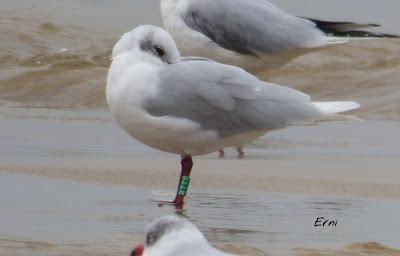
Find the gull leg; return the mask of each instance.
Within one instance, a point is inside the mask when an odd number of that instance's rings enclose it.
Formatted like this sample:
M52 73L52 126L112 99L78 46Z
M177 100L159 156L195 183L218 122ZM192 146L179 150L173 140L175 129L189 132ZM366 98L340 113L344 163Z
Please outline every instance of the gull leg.
M182 156L181 165L182 169L181 170L180 178L179 180L177 193L175 198L174 201L161 201L155 200L161 208L164 205L174 205L176 209L180 210L183 209L184 201L184 197L186 196L189 185L190 180L190 176L193 164L192 157L189 155L185 156Z
M184 204L184 197L186 196L190 180L190 176L193 165L193 162L191 156L183 156L181 162L181 166L182 168L177 192L176 197L173 203L177 208L182 208Z
M217 152L219 152L219 158L222 159L226 156L225 155L224 149L221 149Z
M238 153L238 158L240 158L241 159L245 157L245 153L244 152L243 147L239 146L241 147L237 147L236 149Z

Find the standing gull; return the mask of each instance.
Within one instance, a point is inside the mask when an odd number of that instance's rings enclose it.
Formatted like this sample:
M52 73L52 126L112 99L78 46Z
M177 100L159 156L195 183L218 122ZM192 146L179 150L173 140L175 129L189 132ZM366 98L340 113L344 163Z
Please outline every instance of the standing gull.
M363 31L361 29L380 26L376 24L362 24L347 22L331 22L294 16L282 10L266 0L161 0L161 8L164 25L174 38L183 55L195 55L210 58L223 63L241 67L254 74L283 66L298 56L332 46L349 42L350 37L397 37L399 36Z
M219 149L249 143L271 131L295 125L304 125L331 119L338 113L358 108L358 104L354 102L312 102L309 96L293 89L261 81L241 68L209 61L193 60L181 62L180 55L172 37L163 29L152 26L141 26L123 35L113 49L113 60L108 75L106 94L108 105L117 123L130 135L143 143L160 150L180 155L182 168L176 197L173 202L176 206L181 207L188 188L192 166L192 157L217 151Z
M193 224L187 220L176 216L168 216L159 218L150 224L147 230L145 245L140 245L135 247L130 256L209 256L233 256L235 255L223 252L211 246L198 228Z

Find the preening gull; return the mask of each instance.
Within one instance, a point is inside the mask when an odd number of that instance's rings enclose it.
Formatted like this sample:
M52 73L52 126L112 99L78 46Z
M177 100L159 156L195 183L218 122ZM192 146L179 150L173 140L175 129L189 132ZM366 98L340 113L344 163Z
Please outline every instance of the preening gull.
M192 166L192 157L214 152L222 148L250 143L268 132L290 126L311 124L317 121L331 120L338 113L358 108L358 104L354 102L312 102L309 96L299 91L286 87L264 82L240 68L211 61L197 60L181 61L180 54L171 36L163 29L149 25L138 27L122 36L113 49L113 60L109 70L106 91L107 102L116 122L130 135L141 142L159 150L180 155L182 168L177 194L173 203L178 207L182 206L188 188Z
M198 228L186 219L175 216L167 216L165 217L159 218L150 224L147 231L145 244L140 245L135 247L130 256L209 256L233 256L235 255L223 252L211 246Z
M294 16L284 11L266 0L161 0L161 8L164 27L171 33L183 55L195 55L214 59L216 61L241 67L254 74L260 72L281 67L300 55L338 44L347 43L351 37L399 37L393 35L362 31L363 28L380 26L376 24L363 24L348 22L332 22Z

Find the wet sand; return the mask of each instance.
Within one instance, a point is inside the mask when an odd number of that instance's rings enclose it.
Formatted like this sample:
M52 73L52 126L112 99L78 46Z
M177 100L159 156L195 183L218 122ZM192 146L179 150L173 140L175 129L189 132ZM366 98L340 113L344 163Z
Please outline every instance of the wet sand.
M219 160L215 154L195 158L192 189L203 188L234 187L241 190L250 191L306 193L377 198L400 198L400 175L398 167L400 166L400 138L394 135L400 130L400 121L354 121L325 123L319 126L303 127L295 127L271 133L246 148L246 159L238 160L234 151L228 151L226 160ZM179 158L174 155L156 151L132 139L118 128L112 121L107 111L83 111L79 114L74 111L52 110L53 114L48 113L47 118L41 117L43 109L15 109L20 111L19 115L24 117L6 116L0 119L2 134L0 141L0 170L23 174L64 178L70 180L140 187L151 187L174 188L179 169Z
M234 150L227 151L227 159L221 160L214 154L196 158L190 192L184 213L179 212L193 221L203 230L210 241L222 249L245 255L373 255L378 252L396 256L400 252L389 248L399 248L398 240L400 185L398 167L400 163L399 138L394 136L400 128L400 121L355 121L326 123L316 127L296 127L272 133L246 147L247 159L236 159ZM108 112L100 110L65 110L5 107L0 115L1 134L0 139L0 202L3 209L0 213L0 255L127 255L133 245L142 241L146 225L158 216L175 213L172 207L159 207L151 199L169 199L173 197L179 171L179 160L176 156L156 151L131 139L113 123ZM338 219L339 225L334 228L314 228L315 219L321 216Z

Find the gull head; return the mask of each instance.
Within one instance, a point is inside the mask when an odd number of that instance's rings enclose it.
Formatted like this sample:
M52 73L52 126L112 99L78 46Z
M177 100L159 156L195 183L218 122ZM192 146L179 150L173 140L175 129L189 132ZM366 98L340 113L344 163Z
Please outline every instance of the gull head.
M139 245L133 250L131 256L169 256L190 254L191 251L196 250L200 250L208 253L211 247L206 240L201 232L190 222L182 218L175 216L166 216L156 220L148 226L145 245ZM207 256L207 253L203 254Z
M161 64L172 64L180 61L180 54L174 41L170 34L163 29L155 26L147 25L142 25L127 33L122 36L113 49L112 57L115 58L119 55L130 52L134 52L140 54L144 59Z

